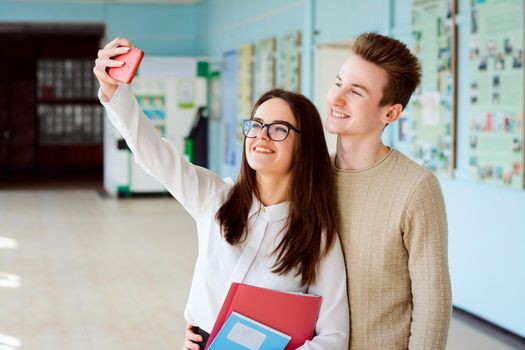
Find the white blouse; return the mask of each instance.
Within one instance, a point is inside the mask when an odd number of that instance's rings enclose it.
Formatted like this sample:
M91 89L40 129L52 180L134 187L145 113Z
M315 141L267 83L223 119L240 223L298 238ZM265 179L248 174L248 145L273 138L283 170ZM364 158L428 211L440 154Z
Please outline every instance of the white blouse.
M161 136L139 107L128 86L121 85L108 103L99 92L99 98L106 109L110 120L123 136L134 155L137 163L166 187L196 221L198 236L198 255L188 301L185 310L185 318L189 323L197 325L208 333L212 330L214 323L231 283L237 282L289 292L301 292L322 295L322 302L313 340L307 342L299 349L348 349L349 315L346 285L345 267L339 239L334 245L327 257L321 262L317 283L306 287L301 287L300 278L292 272L282 276L271 272L277 257L272 253L281 239L279 233L284 226L288 215L288 202L265 207L255 198L249 214L249 232L246 240L238 246L232 246L225 241L215 217L216 213L226 199L232 184L223 180L207 169L190 164L178 152L170 141Z

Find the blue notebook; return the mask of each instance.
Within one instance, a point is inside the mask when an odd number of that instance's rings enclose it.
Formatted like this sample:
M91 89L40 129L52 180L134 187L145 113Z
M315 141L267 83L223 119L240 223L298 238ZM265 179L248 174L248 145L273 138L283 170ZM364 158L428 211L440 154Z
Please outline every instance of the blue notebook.
M256 321L235 312L232 312L215 338L207 350L222 350L226 349L231 350L284 350L291 339L291 337Z

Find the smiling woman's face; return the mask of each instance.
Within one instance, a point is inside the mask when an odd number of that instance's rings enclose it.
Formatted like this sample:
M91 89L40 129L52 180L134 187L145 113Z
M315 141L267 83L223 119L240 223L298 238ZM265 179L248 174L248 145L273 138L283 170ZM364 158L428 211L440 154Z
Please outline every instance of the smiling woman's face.
M266 126L256 138L246 138L245 147L246 156L248 163L252 169L259 173L264 174L281 176L289 173L293 163L295 144L298 136L292 129L285 140L279 142L271 140L268 136L268 129ZM286 122L298 129L298 124L287 102L280 98L273 98L259 105L252 119L257 120L264 124L269 124L275 122Z

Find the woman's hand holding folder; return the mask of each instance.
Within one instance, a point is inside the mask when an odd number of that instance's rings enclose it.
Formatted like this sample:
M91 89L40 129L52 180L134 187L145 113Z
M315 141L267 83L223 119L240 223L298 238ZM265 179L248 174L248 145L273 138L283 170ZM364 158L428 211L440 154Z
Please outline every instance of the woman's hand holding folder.
M194 333L194 326L188 323L186 326L185 337L184 346L184 350L201 350L199 345L194 343L197 342L202 342L202 338L203 337L198 334Z

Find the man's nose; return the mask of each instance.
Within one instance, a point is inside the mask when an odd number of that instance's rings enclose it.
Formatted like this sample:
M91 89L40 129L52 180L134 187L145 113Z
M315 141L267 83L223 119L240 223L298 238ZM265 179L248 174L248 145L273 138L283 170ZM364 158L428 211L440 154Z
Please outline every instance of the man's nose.
M340 106L344 105L346 102L344 98L345 93L342 89L334 87L332 88L331 88L328 94L327 99L330 104Z

